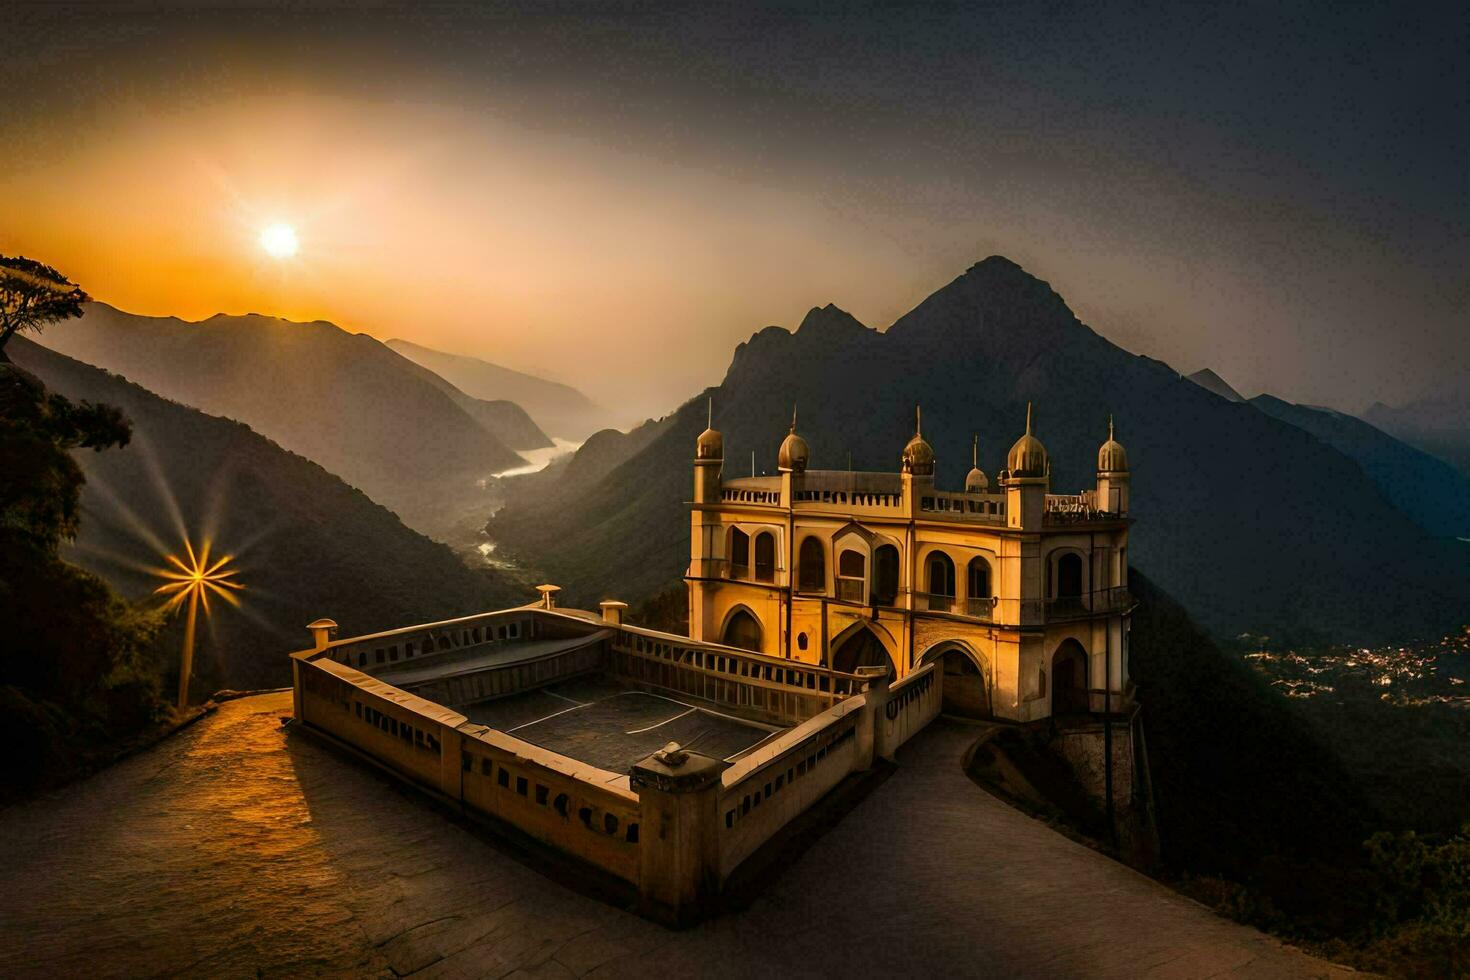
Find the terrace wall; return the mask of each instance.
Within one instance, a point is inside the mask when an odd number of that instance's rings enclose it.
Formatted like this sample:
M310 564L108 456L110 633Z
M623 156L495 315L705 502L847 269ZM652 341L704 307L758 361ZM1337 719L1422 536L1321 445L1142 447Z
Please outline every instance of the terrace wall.
M627 788L627 777L560 756L491 728L477 732L459 731L463 803L514 826L545 843L590 862L635 885L639 884L641 812L638 796Z
M636 885L639 881L640 806L625 777L566 758L500 732L468 722L463 715L393 687L324 656L297 654L297 719L361 751L412 782L488 816L501 820L534 838L587 861Z
M875 713L875 752L881 757L891 760L899 747L939 715L942 705L942 664L931 663L911 673L888 689L882 710Z
M870 705L865 694L846 699L740 759L722 774L718 816L720 822L719 871L722 881L760 847L852 773L865 770L872 765L872 729Z
M359 750L414 783L637 885L647 911L666 921L685 923L702 912L736 868L847 777L870 768L876 755L887 757L939 713L942 673L930 664L892 687L877 673L850 674L551 611L520 609L342 641L293 655L297 720ZM460 703L513 694L598 667L642 687L673 692L728 708L733 714L790 728L728 764L690 754L685 761L654 754L625 776L580 763L480 724L424 696ZM540 657L425 682L414 695L354 667L392 661L390 650L451 664L482 654L487 643L585 637L589 642Z

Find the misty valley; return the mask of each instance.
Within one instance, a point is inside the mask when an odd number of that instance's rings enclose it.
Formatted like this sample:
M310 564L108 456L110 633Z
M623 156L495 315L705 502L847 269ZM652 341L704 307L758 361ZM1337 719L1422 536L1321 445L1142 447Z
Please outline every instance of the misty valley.
M1185 377L1163 362L1123 350L1084 325L1048 285L1001 256L978 263L882 331L831 305L812 309L795 330L768 326L737 347L724 377L659 418L622 430L605 424L619 416L567 386L470 357L348 332L331 323L220 315L197 323L129 314L96 301L33 338L11 337L4 366L11 432L49 448L55 480L77 495L76 510L26 545L53 574L75 576L108 610L112 665L68 665L66 675L8 678L8 738L34 759L5 790L13 805L55 791L192 717L216 692L276 689L293 682L289 652L303 648L307 623L354 636L527 605L554 583L559 606L592 610L621 599L636 626L687 636L689 464L713 425L723 434L725 478L752 487L785 471L798 405L802 452L851 481L854 469L883 472L909 466L917 405L940 489L995 473L1029 403L1051 454L1043 476L1063 486L1087 484L1094 443L1114 425L1138 472L1127 588L1136 601L1128 659L1144 721L1156 854L1139 858L1106 839L1092 805L1061 794L1011 802L1236 919L1370 968L1396 968L1407 948L1441 942L1436 916L1452 886L1403 879L1407 852L1420 869L1455 860L1470 787L1470 475L1417 440L1347 415L1264 395L1245 400L1213 371ZM194 621L155 612L159 566L185 543L228 558L243 589L205 614L179 709L161 697L182 679L173 650L194 645ZM54 644L77 628L66 609L37 593L21 646ZM1007 749L1035 785L1045 787L1045 726ZM127 431L95 436L65 413L113 405ZM1352 897L1364 891L1405 895L1393 909ZM127 680L75 682L87 670ZM26 527L52 520L37 503ZM1378 566L1367 591L1363 555Z

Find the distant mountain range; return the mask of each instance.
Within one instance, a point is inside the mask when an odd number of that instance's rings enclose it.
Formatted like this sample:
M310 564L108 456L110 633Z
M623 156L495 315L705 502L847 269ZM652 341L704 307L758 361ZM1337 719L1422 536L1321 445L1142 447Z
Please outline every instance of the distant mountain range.
M1036 431L1050 452L1054 493L1092 487L1097 453L1111 412L1134 467L1134 527L1131 559L1218 635L1288 632L1357 639L1433 631L1470 613L1470 547L1431 535L1390 501L1360 464L1327 441L1252 405L1226 401L1158 361L1125 352L1083 325L1050 287L1005 258L992 256L940 290L880 334L834 306L811 310L795 333L769 326L738 347L724 381L713 390L716 426L725 434L728 472L743 475L752 448L762 471L774 471L774 454L796 405L815 468L854 468L897 471L901 448L913 432L914 405L924 407L924 433L937 450L939 486L958 487L970 465L970 439L979 433L982 466L993 478L1022 428L1027 400L1036 404ZM680 408L651 442L593 484L516 494L488 526L491 537L535 562L574 599L635 598L678 581L687 562L687 516L694 438L705 425L705 394Z
M523 407L547 433L569 440L580 440L603 427L604 412L579 391L569 386L512 370L477 358L440 351L399 339L386 341L387 346L407 358L431 370L471 396L487 399L507 399Z
M158 396L118 377L16 336L6 348L13 361L68 398L116 405L132 420L134 436L127 448L75 453L86 476L81 534L69 557L105 577L125 595L144 597L159 583L146 569L163 563L161 550L181 551L181 525L194 535L212 534L217 555L222 549L237 553L244 609L216 608L200 648L202 683L243 687L289 683L288 652L310 645L304 625L321 616L333 617L349 635L524 602L528 597L487 570L472 570L448 549L405 527L393 514L312 461L287 451L238 422L212 416Z
M1188 376L1190 380L1232 402L1243 402L1312 434L1356 461L1391 503L1425 529L1436 536L1470 538L1470 477L1445 461L1411 445L1354 416L1328 408L1294 404L1265 393L1247 401L1213 370L1205 369Z
M479 401L365 334L351 334L328 322L297 323L258 315L212 317L199 323L134 315L92 302L83 318L54 325L40 338L46 347L123 375L154 392L212 414L238 419L290 450L310 458L395 511L409 524L428 533L439 533L467 509L482 504L481 480L525 462L513 449L548 445L549 441L513 403Z
M1363 417L1373 425L1453 464L1464 474L1470 475L1470 381L1462 379L1459 385L1400 407L1391 407L1378 403L1370 407Z

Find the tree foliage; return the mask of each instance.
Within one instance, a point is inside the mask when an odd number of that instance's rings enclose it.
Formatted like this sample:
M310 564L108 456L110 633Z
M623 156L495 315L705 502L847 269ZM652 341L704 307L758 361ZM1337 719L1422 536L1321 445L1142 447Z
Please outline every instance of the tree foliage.
M81 317L83 304L90 299L83 290L54 268L23 256L0 256L0 361L6 360L4 349L10 338L18 332L28 330L39 333L49 324L65 319Z
M37 378L11 364L0 362L0 637L0 737L11 760L10 777L0 785L0 800L78 771L91 758L103 758L117 743L154 721L161 711L156 640L163 620L158 612L135 607L118 597L102 579L61 559L58 547L77 532L83 475L71 452L127 445L132 431L127 419L113 406L74 402L47 390Z
M61 540L74 538L77 529L80 492L84 479L79 467L68 451L77 448L101 449L128 444L131 436L131 425L118 409L110 405L76 404L61 396L47 391L40 381L27 372L8 365L0 369L0 529L45 549L54 550Z

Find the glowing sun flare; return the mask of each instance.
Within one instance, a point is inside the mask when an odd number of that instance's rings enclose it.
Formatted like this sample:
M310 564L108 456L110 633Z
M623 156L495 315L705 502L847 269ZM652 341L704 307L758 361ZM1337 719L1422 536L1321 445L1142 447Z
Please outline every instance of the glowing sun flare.
M190 542L185 540L186 558L171 555L165 556L173 568L158 570L157 575L167 581L154 592L168 596L165 608L172 609L195 597L201 602L207 615L211 594L238 608L239 602L231 591L243 589L243 585L231 580L236 572L225 567L232 560L232 556L226 555L211 562L209 558L209 544L204 543L197 555Z
M283 224L274 224L262 230L259 237L259 243L266 253L276 258L288 258L293 256L298 252L299 244L295 230L291 226Z

